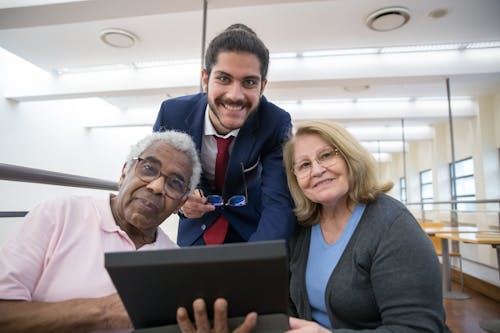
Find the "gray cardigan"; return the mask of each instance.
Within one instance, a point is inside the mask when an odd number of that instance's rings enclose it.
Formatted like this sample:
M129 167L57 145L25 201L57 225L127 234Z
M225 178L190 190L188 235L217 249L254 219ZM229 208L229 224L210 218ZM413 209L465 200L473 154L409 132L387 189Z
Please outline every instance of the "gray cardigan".
M358 225L327 284L325 299L333 329L335 333L360 332L396 332L400 333L449 332L446 326L442 295L440 266L432 244L415 219L402 203L386 195L380 195L377 200L367 205ZM311 228L299 227L289 242L290 260L290 314L303 319L311 320L311 312L305 284L305 272L308 258Z

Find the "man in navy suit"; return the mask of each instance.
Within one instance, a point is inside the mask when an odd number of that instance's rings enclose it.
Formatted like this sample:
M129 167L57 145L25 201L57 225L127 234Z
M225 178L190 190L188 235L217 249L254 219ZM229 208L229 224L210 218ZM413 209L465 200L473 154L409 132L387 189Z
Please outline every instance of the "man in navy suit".
M222 236L216 243L227 243L281 239L287 239L294 228L296 220L293 211L293 204L287 186L282 157L282 146L289 136L291 129L291 117L286 111L267 101L263 94L267 81L266 77L269 63L269 52L265 45L251 29L242 24L234 24L215 37L209 44L205 57L205 67L202 71L202 82L204 93L170 99L163 102L153 128L154 132L172 129L183 131L191 135L199 150L203 169L202 180L198 186L200 190L191 195L180 211L180 216L177 243L181 246L215 244L206 237L222 224L220 220L224 220L225 226ZM233 137L229 147L229 158L222 188L215 185L215 168L218 145L215 136L225 138ZM215 206L206 202L209 195L220 195L223 202L230 205ZM246 204L239 206L241 197L245 197Z

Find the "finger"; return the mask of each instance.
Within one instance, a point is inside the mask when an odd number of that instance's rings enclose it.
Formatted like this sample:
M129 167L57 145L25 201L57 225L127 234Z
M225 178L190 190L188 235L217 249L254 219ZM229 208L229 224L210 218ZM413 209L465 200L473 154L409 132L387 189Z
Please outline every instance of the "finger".
M327 333L331 333L331 331L319 325L318 323L311 321L290 317L289 320L290 330L285 333L298 332L313 332L318 333L322 332Z
M198 218L202 216L207 212L215 210L215 206L206 204L206 197L200 197L196 195L191 195L181 208L182 211L185 216L191 218Z
M196 299L193 303L193 308L197 333L209 333L210 331L210 324L207 313L205 303L206 302L202 299Z
M183 307L179 307L177 310L176 317L179 328L180 329L182 333L195 333L195 329L192 323L189 318L187 310Z
M193 209L204 213L206 212L215 210L216 208L214 205L206 203L206 199L204 199L204 201L200 203L193 203L191 207Z
M303 327L308 325L309 321L308 321L293 317L290 317L289 320L289 324L291 329L295 329Z
M229 332L228 326L227 309L227 302L225 299L219 298L214 302L214 325L213 323L215 333L225 333Z
M257 321L257 313L253 312L247 314L243 323L234 330L233 333L249 333L256 327Z
M206 197L202 196L200 196L198 192L194 192L193 194L189 195L187 200L185 204L191 205L192 204L202 204L206 203Z
M198 218L202 217L205 213L215 210L215 207L210 205L204 205L199 207L201 208L199 209L194 209L192 208L188 209L184 209L182 210L184 215L189 218Z

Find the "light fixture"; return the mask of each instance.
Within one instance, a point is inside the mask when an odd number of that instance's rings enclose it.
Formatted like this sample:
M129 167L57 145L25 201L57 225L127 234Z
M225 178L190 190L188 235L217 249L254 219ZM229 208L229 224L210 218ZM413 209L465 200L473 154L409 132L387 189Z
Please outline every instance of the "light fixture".
M464 44L458 43L452 43L450 44L438 44L418 45L402 46L386 47L381 49L381 53L400 53L421 52L445 51L454 50L461 50L465 47Z
M100 39L106 44L112 47L119 48L129 48L134 46L138 40L138 37L132 33L128 31L121 29L112 28L108 28L101 31L100 35Z
M268 56L270 56L270 59L284 59L295 58L299 55L298 54L297 52L283 52L279 53L272 53Z
M183 59L181 60L159 60L145 61L141 61L133 62L133 64L134 68L139 69L150 68L163 67L174 66L191 65L195 65L199 66L200 64L200 60L198 59Z
M294 103L290 101L285 105L278 101L277 104L287 110L291 115L293 121L311 119L335 119L339 120L360 119L399 119L403 118L408 119L422 119L426 118L441 119L448 117L447 108L447 98L430 98L398 97L396 98L370 98L322 100L301 100ZM452 98L451 102L454 110L454 115L458 117L470 117L477 116L474 99L468 97L462 97L458 98Z
M410 19L410 13L408 9L404 7L387 7L378 10L368 15L366 22L367 26L371 29L377 31L390 31L401 27L407 23Z
M500 47L500 41L489 41L487 42L475 42L469 43L464 46L464 48L469 49L473 49L492 48L496 48Z
M379 48L358 48L354 49L343 49L329 50L307 51L302 53L302 57L317 57L338 56L359 55L376 54L379 52Z
M112 64L108 65L94 66L83 67L59 68L55 70L56 75L73 74L82 74L95 72L116 71L129 70L133 68L132 66L125 64Z
M386 47L325 50L308 51L300 53L295 52L274 54L272 58L277 62L281 60L293 59L294 57L308 61L315 57L322 58L339 56L340 57L357 56L359 55L368 56L372 55L377 56L388 54L407 53L437 52L446 51L457 51L461 52L474 49L493 49L500 48L500 41L496 40L491 41L475 42L466 42L442 44L431 44L391 46ZM56 74L75 73L94 72L117 69L124 69L124 66L129 66L130 69L139 69L187 65L196 65L200 63L200 59L186 59L184 60L163 60L135 62L128 64L117 65L117 68L113 68L114 65L95 66L76 68L60 68L55 70Z
M144 123L140 122L142 123L129 123L115 124L117 123L109 124L94 124L85 126L86 131L87 130L100 129L121 128L144 128L151 129L153 125L154 124L148 123Z

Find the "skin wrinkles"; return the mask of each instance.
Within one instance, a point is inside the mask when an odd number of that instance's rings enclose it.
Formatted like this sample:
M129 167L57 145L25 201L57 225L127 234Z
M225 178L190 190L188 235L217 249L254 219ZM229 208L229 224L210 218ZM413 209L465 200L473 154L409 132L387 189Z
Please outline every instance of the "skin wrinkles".
M111 202L111 208L115 219L122 230L126 231L134 242L137 248L147 243L155 240L157 227L170 215L177 210L184 203L185 199L174 200L163 193L165 178L162 176L148 183L141 180L135 173L135 164L126 175L124 165L119 183L120 187L120 195L112 197ZM141 154L140 158L157 159L162 165L161 175L170 175L174 174L179 176L183 179L190 179L191 175L190 171L190 159L184 154L176 150L168 144L161 142L155 142Z
M298 183L306 196L311 200L319 203L325 206L329 206L334 207L338 201L347 201L349 186L349 174L346 162L342 157L338 156L338 161L332 166L325 168L318 164L315 159L318 153L330 145L319 136L315 134L309 135L302 135L296 139L294 154L297 157L297 161L302 161L309 160L312 164L311 175L302 179L298 178Z

